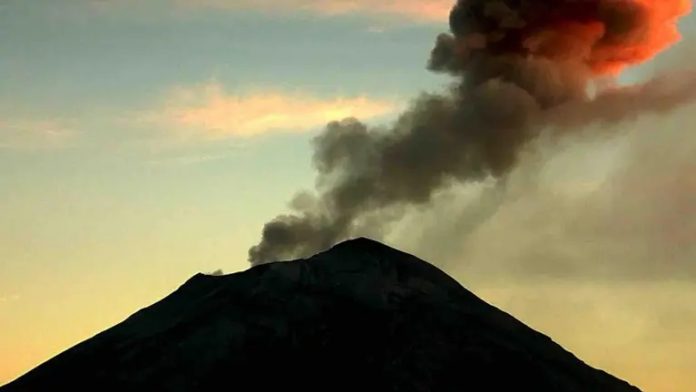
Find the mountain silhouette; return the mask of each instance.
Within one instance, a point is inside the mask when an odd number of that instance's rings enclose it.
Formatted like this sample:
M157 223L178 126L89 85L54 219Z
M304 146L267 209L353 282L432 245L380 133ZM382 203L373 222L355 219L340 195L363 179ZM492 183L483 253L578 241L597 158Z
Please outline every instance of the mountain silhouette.
M640 391L635 387L604 372L588 366L553 341L475 296L439 269L415 257L363 238L347 241L309 259L260 265L243 272L225 276L196 275L171 295L100 334L64 352L2 388L1 392L30 391L367 391L578 391Z

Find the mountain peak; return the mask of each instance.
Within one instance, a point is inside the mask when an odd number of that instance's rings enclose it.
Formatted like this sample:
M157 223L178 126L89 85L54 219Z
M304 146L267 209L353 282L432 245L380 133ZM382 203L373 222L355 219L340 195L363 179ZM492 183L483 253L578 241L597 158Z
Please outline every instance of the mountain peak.
M342 242L336 245L329 250L334 249L348 248L361 249L388 249L392 251L398 251L378 241L365 237L356 237Z

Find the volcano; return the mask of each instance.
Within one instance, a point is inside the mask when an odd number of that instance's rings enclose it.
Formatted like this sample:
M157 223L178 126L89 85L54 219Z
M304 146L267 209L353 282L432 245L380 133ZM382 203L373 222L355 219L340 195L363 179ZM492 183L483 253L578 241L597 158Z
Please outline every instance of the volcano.
M258 265L245 272L224 276L196 275L168 297L134 315L118 325L70 349L0 389L4 392L27 391L269 391L273 390L326 391L622 391L640 391L628 383L589 366L544 335L529 328L515 318L481 300L443 272L424 261L369 239L355 239L338 245L309 259Z

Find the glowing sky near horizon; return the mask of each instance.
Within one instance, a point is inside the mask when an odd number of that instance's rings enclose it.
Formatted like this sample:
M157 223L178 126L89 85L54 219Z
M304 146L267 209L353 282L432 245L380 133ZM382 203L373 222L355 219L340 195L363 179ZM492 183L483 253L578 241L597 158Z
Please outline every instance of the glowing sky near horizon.
M0 385L168 294L197 272L244 270L247 248L256 242L263 223L283 209L290 195L313 184L310 139L333 117L355 116L373 124L385 123L421 91L437 91L448 85L449 77L428 73L424 67L436 35L447 30L445 1L406 1L407 7L369 7L362 1L288 0L270 12L268 2L169 0L136 1L60 0L9 0L0 4L0 181ZM696 360L696 310L696 268L681 262L695 256L696 228L684 224L696 220L696 188L693 177L696 134L692 130L693 106L661 118L642 119L626 125L613 140L572 146L523 167L517 177L521 183L527 170L549 161L538 180L547 193L520 185L524 192L463 242L467 268L451 263L451 255L418 246L406 235L390 237L390 243L439 263L469 288L547 334L591 364L631 381L647 391L686 392L696 390L691 374ZM561 245L573 235L607 229L584 222L574 212L588 209L598 216L616 212L615 220L634 218L637 225L660 221L659 230L638 233L646 247L630 249L629 241L611 248L590 240L582 243L582 255L595 255L600 267L615 258L642 260L644 253L670 273L650 278L621 279L616 271L569 277L546 270L549 264L505 264L516 257L574 259ZM696 17L688 16L680 26L685 39L672 50L622 76L622 83L631 83L676 68L688 68L696 59ZM618 204L595 194L619 170L628 193L642 197ZM630 182L635 174L620 163L658 160L668 156L670 162L639 171L651 180ZM544 222L546 202L562 204L562 219ZM615 269L632 277L633 268L628 260ZM499 247L496 238L516 238Z

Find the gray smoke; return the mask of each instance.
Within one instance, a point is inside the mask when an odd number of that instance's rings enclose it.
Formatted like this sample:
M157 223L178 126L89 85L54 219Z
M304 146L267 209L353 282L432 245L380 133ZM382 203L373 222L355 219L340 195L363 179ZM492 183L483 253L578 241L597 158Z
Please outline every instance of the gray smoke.
M260 243L249 250L249 258L253 264L308 256L367 229L378 237L392 220L389 212L404 206L425 205L431 201L435 192L450 184L504 178L516 164L523 148L543 132L561 135L596 121L614 123L646 112L667 110L695 96L696 78L687 78L666 87L661 80L637 87L604 90L589 98L588 93L596 73L583 57L575 57L522 53L516 49L502 53L500 47L470 42L470 29L462 28L463 24L471 23L471 14L462 14L465 2L460 2L452 13L451 24L454 35L440 35L432 52L429 67L433 71L450 73L459 79L458 84L445 94L423 94L388 129L370 128L354 118L333 122L314 141L314 165L317 171L316 194L302 193L291 203L292 213L280 216L265 225ZM501 22L509 29L518 28L508 13L501 13ZM461 40L467 41L466 56L461 55Z

